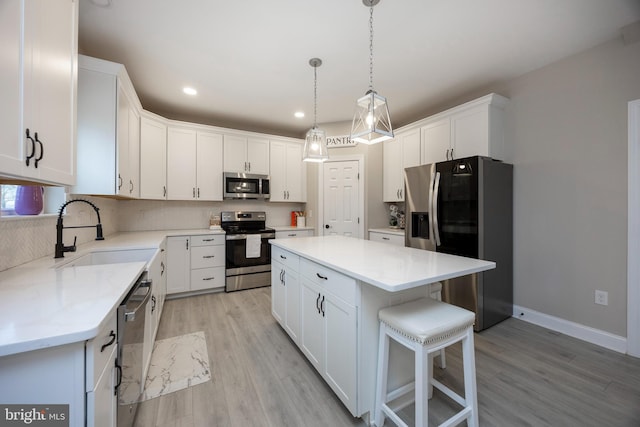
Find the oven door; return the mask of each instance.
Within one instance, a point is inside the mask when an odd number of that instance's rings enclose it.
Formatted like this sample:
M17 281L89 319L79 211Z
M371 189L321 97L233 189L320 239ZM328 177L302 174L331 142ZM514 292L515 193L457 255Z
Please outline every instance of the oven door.
M226 276L271 271L271 246L268 241L276 237L274 232L260 234L260 253L258 257L247 257L247 234L227 234L226 239Z

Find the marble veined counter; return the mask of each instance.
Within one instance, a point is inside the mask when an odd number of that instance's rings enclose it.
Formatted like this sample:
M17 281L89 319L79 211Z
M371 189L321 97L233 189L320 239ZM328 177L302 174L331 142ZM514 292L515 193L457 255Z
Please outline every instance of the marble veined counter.
M52 255L0 272L0 357L8 355L82 341L94 338L103 325L120 303L146 267L146 262L134 262L62 268L64 264L93 251L144 249L157 249L166 236L214 234L224 234L223 230L172 230L117 233L106 237L104 241L95 241L79 246L77 252L65 253L65 258L54 259Z
M293 239L271 240L272 245L277 246L349 276L387 291L396 292L443 280L492 269L496 266L495 262L475 259L406 247L399 247L373 241L341 236L318 236Z

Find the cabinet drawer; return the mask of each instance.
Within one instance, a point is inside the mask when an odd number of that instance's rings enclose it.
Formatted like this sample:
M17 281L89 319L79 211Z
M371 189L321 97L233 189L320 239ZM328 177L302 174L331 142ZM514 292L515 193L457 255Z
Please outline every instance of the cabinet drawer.
M86 362L86 390L93 390L105 367L105 364L108 362L113 349L117 346L117 320L116 311L114 311L107 321L105 325L94 339L87 341L85 354Z
M333 294L350 304L355 305L356 295L356 280L352 278L306 259L302 258L300 261L300 274L319 286L324 290Z
M225 235L200 235L198 236L191 236L191 244L193 247L204 246L220 245L224 245L225 241Z
M400 246L404 246L404 236L388 234L386 233L373 232L369 232L369 240L374 241Z
M190 289L193 291L207 289L223 287L225 286L225 267L215 267L213 268L206 268L194 270L191 271L191 285Z
M299 256L275 246L272 246L271 251L272 260L274 260L282 264L286 267L296 272L300 271L299 270L299 263L300 259Z
M304 237L313 236L313 230L307 229L305 230L294 230L280 231L276 231L276 239Z
M194 269L214 267L220 267L224 266L225 256L225 246L197 246L191 248L191 268Z

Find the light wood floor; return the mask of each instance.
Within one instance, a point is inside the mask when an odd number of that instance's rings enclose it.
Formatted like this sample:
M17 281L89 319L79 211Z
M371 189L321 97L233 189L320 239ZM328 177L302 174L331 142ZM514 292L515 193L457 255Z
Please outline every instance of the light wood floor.
M227 294L223 293L166 301L157 340L198 331L205 331L213 380L145 402L140 405L136 427L165 426L365 426L363 421L352 417L272 317L270 313L270 287ZM475 336L480 426L510 427L515 426L640 426L640 359L629 357L514 319L509 319ZM455 346L447 350L447 370L436 369L436 377L460 390L461 376L460 348ZM430 423L436 425L453 412L444 395L436 391L430 403ZM413 414L411 405L402 412L412 422Z

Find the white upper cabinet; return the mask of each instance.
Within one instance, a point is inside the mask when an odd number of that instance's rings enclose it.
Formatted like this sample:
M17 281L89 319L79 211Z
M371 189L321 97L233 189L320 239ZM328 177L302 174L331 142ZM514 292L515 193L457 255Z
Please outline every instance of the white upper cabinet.
M505 160L504 124L504 107L509 100L497 94L491 94L438 114L424 120L422 126L421 157L421 164L427 164L477 155L485 156L500 160Z
M71 185L75 182L75 132L76 108L78 2L70 0L17 0L0 2L0 29L2 66L0 72L0 126L3 130L0 140L0 174L8 177L52 184Z
M72 192L78 194L109 195L127 198L138 198L140 193L139 184L140 166L139 162L140 138L140 114L141 106L124 67L120 64L80 55L79 60L78 85L78 128L77 157L77 183Z
M167 137L167 154L169 159L167 169L167 192L169 200L222 200L222 135L218 134L198 131L194 129L169 127Z
M420 165L420 129L412 129L407 131L402 131L396 132L394 139L384 142L383 151L383 202L397 202L404 201L404 168Z
M269 140L265 138L249 137L233 135L224 135L224 172L234 172L269 175Z
M301 202L306 202L306 163L302 161L302 147L301 143L274 140L270 140L270 201Z
M167 127L162 120L151 117L145 112L141 118L140 133L140 198L162 200L167 198Z

